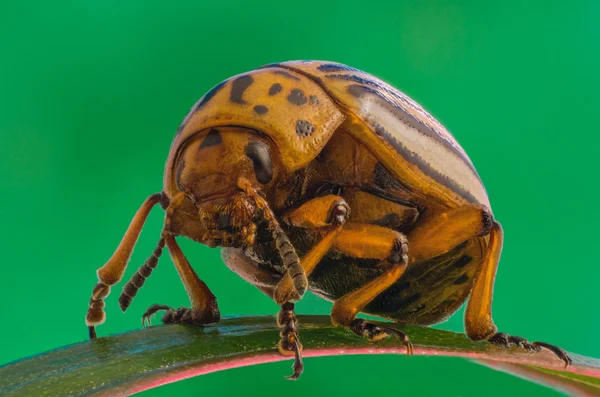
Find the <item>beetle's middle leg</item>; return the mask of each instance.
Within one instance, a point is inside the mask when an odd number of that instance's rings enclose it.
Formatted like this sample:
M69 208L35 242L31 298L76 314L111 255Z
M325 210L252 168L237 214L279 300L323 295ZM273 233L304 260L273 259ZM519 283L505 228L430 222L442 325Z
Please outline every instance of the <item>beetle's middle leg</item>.
M408 262L408 242L404 235L391 229L369 224L349 223L334 244L335 249L348 255L361 258L380 259L388 270L373 280L358 289L347 294L335 301L331 314L332 324L346 326L356 334L367 338L372 341L377 341L392 335L397 336L407 349L407 354L412 354L412 346L407 335L397 330L378 326L363 319L357 319L356 315L376 297L396 282L405 272Z
M150 317L158 311L163 310L167 311L162 318L163 323L181 323L199 325L217 322L220 320L220 313L217 304L216 298L205 283L200 279L189 263L175 239L175 237L170 234L166 236L166 244L170 254L186 290L191 303L191 307L175 309L165 305L152 305L144 314L141 322L150 324Z

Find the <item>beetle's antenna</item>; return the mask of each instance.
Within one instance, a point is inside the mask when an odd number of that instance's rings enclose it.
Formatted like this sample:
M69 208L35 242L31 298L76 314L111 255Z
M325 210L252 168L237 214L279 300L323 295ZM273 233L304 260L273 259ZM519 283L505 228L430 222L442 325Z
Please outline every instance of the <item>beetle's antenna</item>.
M157 244L157 246L151 255L130 279L124 287L119 298L119 306L124 313L130 305L133 298L137 295L138 291L144 284L147 278L151 275L153 270L157 267L159 258L162 254L165 243L166 235L162 235Z
M119 306L124 313L130 305L133 298L137 295L138 291L144 284L147 278L151 275L153 270L157 267L159 258L162 254L166 238L170 230L171 218L174 211L181 203L185 197L184 193L180 193L173 198L169 203L165 211L166 212L163 230L160 238L155 249L151 255L130 279L124 287L119 298Z
M268 202L252 187L250 182L243 177L238 179L238 186L252 198L258 207L263 213L263 218L268 222L270 230L275 241L276 248L287 271L293 282L294 288L298 295L298 299L304 295L308 286L308 281L305 273L300 263L300 260L294 248L285 232L281 227L274 214L270 208Z

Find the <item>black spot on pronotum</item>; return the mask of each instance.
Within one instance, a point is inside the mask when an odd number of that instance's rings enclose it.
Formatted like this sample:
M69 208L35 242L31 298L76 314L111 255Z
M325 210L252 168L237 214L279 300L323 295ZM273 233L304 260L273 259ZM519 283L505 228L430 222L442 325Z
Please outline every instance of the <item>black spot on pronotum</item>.
M257 179L261 184L267 184L273 179L273 170L271 158L267 145L262 142L256 141L252 141L246 146L245 153L252 161Z
M289 72L279 70L274 73L283 76L292 80L298 81L302 80L300 78L289 73Z
M296 105L303 105L307 103L307 99L302 90L296 88L291 91L287 98L289 102L290 102Z
M200 146L201 150L203 148L214 146L219 144L222 142L222 138L217 128L212 128L209 133L206 137L202 142Z
M244 75L235 79L232 83L232 88L230 98L232 102L240 104L244 104L248 103L243 99L243 92L255 81L251 75Z
M176 134L179 135L183 129L184 129L192 115L198 110L200 109L214 97L224 86L227 82L227 80L220 83L215 86L204 95L192 108L178 128Z
M310 103L315 105L319 104L319 100L317 96L313 95L312 94L309 98Z
M297 134L303 137L305 137L309 136L314 132L315 128L311 123L305 120L298 120L296 124L296 130Z
M268 112L268 108L266 106L260 105L258 105L254 107L254 110L257 114L262 115L267 113Z
M454 284L458 285L463 284L469 280L469 278L466 274L461 276L454 281Z
M277 83L276 83L272 85L269 90L269 96L273 96L281 92L282 88L281 84Z
M220 83L215 86L205 94L195 106L194 111L199 109L201 108L213 98L223 87L227 82L227 80Z

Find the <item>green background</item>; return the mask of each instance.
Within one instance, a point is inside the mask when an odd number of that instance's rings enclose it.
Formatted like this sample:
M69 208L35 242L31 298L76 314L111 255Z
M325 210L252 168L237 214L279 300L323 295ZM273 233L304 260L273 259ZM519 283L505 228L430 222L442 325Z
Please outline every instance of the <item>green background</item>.
M0 299L0 364L88 338L84 319L97 268L109 258L143 198L161 189L163 166L174 131L193 103L207 90L225 78L267 63L295 59L324 59L347 63L383 78L413 97L449 128L469 154L487 187L496 217L504 225L506 240L495 289L494 318L502 331L556 344L575 352L600 358L598 300L598 163L600 156L598 118L600 83L600 3L596 1L534 2L368 1L190 1L169 5L164 1L50 1L22 2L5 0L0 7L0 208L2 252ZM143 396L250 395L407 395L498 396L557 395L552 390L458 359L391 356L306 359L306 374L295 384L282 379L290 372L289 362L237 369L188 380L146 392ZM182 240L188 258L219 299L222 314L273 314L278 307L222 265L218 251ZM186 295L167 255L125 315L118 308L119 284L107 301L107 322L97 330L103 335L139 328L141 312L152 303L187 305ZM157 208L149 218L125 277L129 277L153 249L161 227L162 213ZM332 305L309 294L297 307L300 313L327 313ZM440 327L462 332L462 310Z

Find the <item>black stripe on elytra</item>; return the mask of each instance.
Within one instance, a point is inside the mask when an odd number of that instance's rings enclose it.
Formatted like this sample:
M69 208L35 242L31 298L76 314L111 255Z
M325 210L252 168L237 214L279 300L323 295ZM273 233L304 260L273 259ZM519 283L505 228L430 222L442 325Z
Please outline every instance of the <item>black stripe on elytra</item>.
M279 67L280 65L280 63L269 63L271 64L267 64L260 67L260 69L267 68Z
M268 112L268 108L266 106L260 105L255 105L253 109L257 114L262 115L266 114Z
M432 139L457 156L470 168L477 177L479 177L470 160L454 145L433 128L430 127L407 111L401 106L401 102L409 103L399 93L395 93L391 90L374 81L357 76L339 75L328 75L327 77L339 78L359 83L348 87L348 92L352 95L358 98L362 97L366 92L377 96L396 117L404 123L417 130L419 133ZM387 97L381 94L382 90L393 97L396 100L393 102ZM370 87L366 87L360 84L370 85ZM417 105L416 103L410 104L409 105ZM423 109L418 109L425 113Z
M308 100L303 91L297 88L296 88L291 91L287 98L290 103L297 105L302 105L306 104Z
M286 71L280 70L278 70L274 72L274 73L285 77L296 81L300 81L301 80L299 77L295 76L290 73Z
M199 148L201 148L200 149L217 145L221 143L222 142L222 138L217 128L212 128L209 133L206 137L202 142Z
M472 193L466 190L449 177L440 173L416 153L411 151L407 148L380 125L378 123L374 123L373 127L375 132L393 146L398 153L410 163L415 165L434 180L442 185L447 187L471 203L476 203L481 204L473 195Z
M343 64L333 63L329 63L327 64L323 64L317 67L319 71L327 73L345 71L358 71L358 70L352 67Z
M199 102L195 106L193 111L195 111L201 108L213 98L223 87L227 82L227 80L225 80L215 86L204 95Z
M176 134L179 135L183 129L184 129L192 115L198 110L202 108L207 103L220 91L227 82L227 79L215 86L206 93L192 108L178 128Z
M272 85L269 90L269 96L273 96L281 92L282 88L281 84L277 83L276 83Z
M230 98L232 102L240 104L244 104L248 103L242 98L244 91L255 81L251 75L243 75L233 80Z

